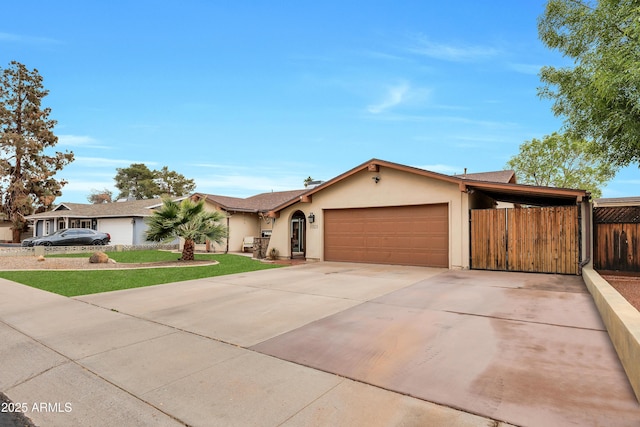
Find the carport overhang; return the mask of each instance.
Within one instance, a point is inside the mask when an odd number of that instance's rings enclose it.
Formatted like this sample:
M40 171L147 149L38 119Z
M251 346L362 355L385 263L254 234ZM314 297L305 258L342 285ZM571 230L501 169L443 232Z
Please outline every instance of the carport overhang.
M462 179L459 185L461 191L471 194L474 192L479 192L497 201L508 202L521 205L540 206L561 206L574 205L590 199L590 193L584 190L534 186L529 185L505 183L498 183L467 180Z

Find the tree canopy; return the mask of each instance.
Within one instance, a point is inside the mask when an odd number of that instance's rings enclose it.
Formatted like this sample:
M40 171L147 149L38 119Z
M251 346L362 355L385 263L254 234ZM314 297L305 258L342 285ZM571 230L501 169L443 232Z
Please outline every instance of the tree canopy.
M87 199L91 204L98 204L109 203L113 202L113 192L106 188L102 190L93 189Z
M135 163L126 168L117 168L117 173L115 177L116 187L120 192L117 198L123 198L146 199L165 196L170 197L178 197L186 195L192 192L196 186L194 180L185 178L184 176L174 171L170 171L166 165L160 170L150 170L144 163Z
M219 222L225 217L218 211L205 211L204 200L195 202L188 198L179 203L165 197L163 201L163 206L146 219L148 226L146 233L147 239L153 241L166 241L179 237L185 239L181 260L194 260L194 248L196 243L204 243L206 239L220 244L227 235L227 228Z
M602 154L612 165L623 166L640 162L640 6L636 1L604 0L549 0L543 13L538 20L539 37L545 45L560 52L564 56L573 60L573 66L558 68L550 66L543 67L540 74L543 87L539 89L540 97L554 100L553 111L555 115L564 117L566 130L578 138L593 141L592 149Z
M311 176L308 176L303 182L305 188L309 186L314 180Z
M615 168L598 156L589 151L589 144L583 140L574 139L565 134L552 133L541 140L535 138L520 145L520 153L509 160L506 167L515 171L520 183L542 186L549 186L563 188L577 188L589 191L594 198L601 197L601 187L615 175Z
M20 233L26 226L25 216L37 210L41 211L49 209L56 197L61 196L61 190L67 181L54 179L55 174L74 159L73 152L51 151L59 141L53 131L56 121L49 118L51 108L43 108L42 101L50 92L43 87L43 79L39 74L37 69L30 70L18 61L12 61L9 67L3 70L0 76L0 186L2 210L13 224L13 241L18 242Z
M155 181L158 186L162 196L177 197L187 195L195 190L196 186L194 180L185 178L184 176L174 171L170 171L166 165L162 169L154 171L155 177Z

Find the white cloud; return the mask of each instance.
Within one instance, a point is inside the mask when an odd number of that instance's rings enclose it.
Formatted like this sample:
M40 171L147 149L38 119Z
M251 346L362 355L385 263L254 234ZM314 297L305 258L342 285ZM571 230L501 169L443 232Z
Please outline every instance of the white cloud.
M407 83L402 83L402 84L389 88L383 101L377 104L371 105L367 107L368 111L373 114L377 114L381 113L402 103L406 96L410 88Z
M240 168L248 168L245 166L229 165L213 163L196 163L191 165L194 167L198 167L211 169L230 170L236 170Z
M113 183L113 179L102 181L92 181L74 180L70 180L63 188L63 193L70 192L84 192L87 196L92 190L96 189L101 190L105 188L114 189Z
M534 75L538 75L543 65L535 64L512 63L508 63L508 67L515 71L523 74Z
M197 186L196 191L213 194L238 197L249 197L260 193L274 191L284 191L304 188L300 176L272 176L268 177L259 175L213 175L205 177L194 178Z
M190 176L196 183L197 187L196 191L213 194L238 197L249 197L260 193L274 191L285 191L303 188L303 181L313 168L310 164L291 162L283 162L273 166L265 165L251 167L244 165L234 165L214 163L201 163L196 166L204 168L195 175Z
M20 41L21 39L21 37L15 34L0 32L0 41Z
M415 46L408 48L409 52L437 59L456 62L469 62L491 58L499 55L502 50L489 46L473 45L453 44L437 43L422 35L415 37Z
M103 148L108 148L108 147L98 144L98 141L93 138L89 136L83 135L58 135L58 145L62 146L77 147Z
M446 174L452 174L457 173L464 169L457 166L442 164L431 164L429 165L419 165L415 167L426 170L439 173Z
M10 33L0 32L0 42L15 42L19 43L42 44L56 44L61 42L59 40L43 37L37 37L27 36Z
M640 185L640 179L620 179L618 180L614 180L613 182L621 184L625 184Z
M94 168L95 167L109 167L124 166L128 166L134 163L143 163L148 166L152 166L157 165L157 162L151 162L143 160L115 159L106 158L98 157L75 157L73 164L75 166L82 166Z
M430 90L425 88L414 88L407 82L402 82L398 84L387 88L382 100L378 103L367 106L367 111L372 114L378 114L383 113L402 105L407 105L411 104L415 105L426 99L430 95Z

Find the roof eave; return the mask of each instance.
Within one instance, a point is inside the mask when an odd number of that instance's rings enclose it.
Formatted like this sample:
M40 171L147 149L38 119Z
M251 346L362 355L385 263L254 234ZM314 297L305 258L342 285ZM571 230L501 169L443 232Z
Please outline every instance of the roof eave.
M317 186L282 204L277 206L270 210L270 214L278 212L303 200L303 198L308 199L314 194L363 170L378 171L380 166L412 173L427 177L432 178L451 183L458 184L463 180L459 177L442 174L413 167L374 158L357 166Z
M471 190L477 190L482 191L493 197L497 195L496 200L500 200L500 196L506 196L501 199L508 202L508 199L517 200L517 203L530 204L561 204L558 202L571 203L579 203L585 200L589 200L591 195L587 190L532 186L520 184L504 183L493 183L489 182L465 180L460 186L461 191L469 192Z

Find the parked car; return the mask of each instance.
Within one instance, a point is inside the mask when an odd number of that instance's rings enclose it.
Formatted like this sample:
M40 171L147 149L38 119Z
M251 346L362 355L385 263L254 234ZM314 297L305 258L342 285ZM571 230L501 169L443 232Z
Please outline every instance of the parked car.
M48 236L28 238L23 240L22 245L26 247L37 246L62 246L85 245L107 245L110 241L110 236L108 233L98 232L92 229L80 228L74 228L59 230Z

